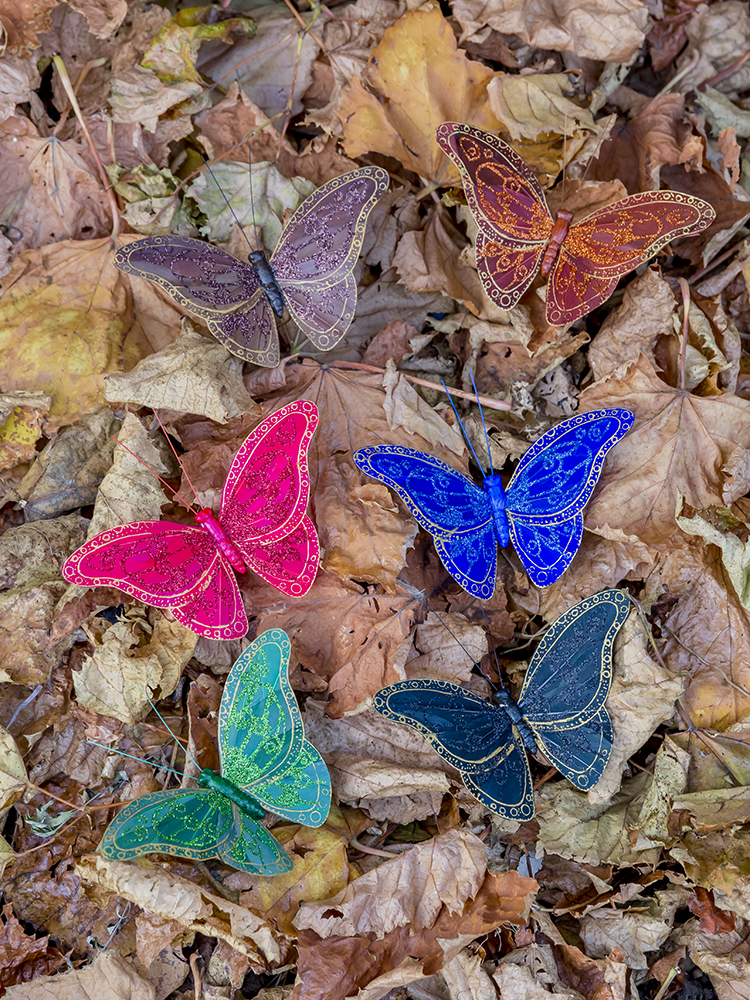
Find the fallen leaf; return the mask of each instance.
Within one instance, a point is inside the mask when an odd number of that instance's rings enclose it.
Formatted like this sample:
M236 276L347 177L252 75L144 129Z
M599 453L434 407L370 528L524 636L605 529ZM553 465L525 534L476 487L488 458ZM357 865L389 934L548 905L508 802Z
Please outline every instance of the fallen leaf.
M495 74L480 63L471 61L458 48L450 25L436 5L407 12L385 31L382 41L372 52L370 62L364 76L367 90L356 76L344 92L337 112L342 124L345 150L349 156L356 157L368 152L376 152L395 157L406 168L435 183L454 186L459 180L458 169L449 162L435 141L435 129L444 121L471 121L475 127L496 132L501 126L489 108L485 89Z
M153 71L137 64L122 69L112 77L109 101L115 123L128 123L139 124L149 132L155 133L161 115L169 112L176 117L189 111L198 111L207 103L202 96L203 88L198 82L184 80L174 84L164 84Z
M531 8L519 0L493 0L489 3L478 0L454 0L453 13L463 29L462 40L479 34L482 28L488 27L506 35L518 35L525 43L539 48L557 51L573 51L578 58L605 60L616 63L628 63L642 45L648 21L647 9L635 0L626 0L613 8L601 0L589 0L584 4L567 0L547 0Z
M199 7L183 9L175 14L156 36L141 60L141 66L154 71L164 84L175 84L188 81L200 84L204 81L195 66L201 44L205 41L222 41L229 45L245 36L254 37L256 28L255 23L251 17L235 17L216 20L207 9Z
M647 970L649 963L645 953L657 951L665 941L672 929L673 914L666 910L663 918L646 913L631 913L612 910L598 910L584 916L581 922L580 931L586 952L594 958L604 958L617 946L625 952L625 963L632 969Z
M42 393L17 392L0 394L0 471L5 471L20 463L27 462L36 457L36 443L42 435L42 424L51 403L50 397Z
M112 402L124 402L154 408L166 408L205 416L219 423L226 423L230 418L245 413L259 414L259 409L247 392L242 381L242 362L233 356L219 343L201 336L186 322L182 336L175 342L159 352L141 360L132 371L122 375L110 375L105 379L104 396Z
M586 131L595 134L600 131L590 111L569 98L573 92L568 77L563 74L549 74L539 73L528 76L499 74L488 83L487 92L491 110L515 143L523 139L536 139L543 134L554 133L575 139L580 138ZM574 155L575 143L569 156Z
M10 988L21 983L26 983L41 976L52 975L62 966L66 964L66 960L61 951L49 945L49 936L37 938L33 935L28 935L13 913L12 904L6 904L3 908L0 924L0 989L6 997ZM12 990L10 996L13 992L19 995L19 990Z
M26 0L10 0L3 8L3 27L7 40L7 53L24 57L28 57L40 44L38 34L48 30L52 13L57 5L56 0L34 0L30 3Z
M101 951L90 965L53 976L40 976L32 983L11 987L4 995L12 1000L81 1000L90 1000L95 997L99 1000L155 1000L154 986L136 971L135 966L121 956L111 951Z
M735 929L736 919L732 912L720 909L715 904L713 892L697 885L693 897L687 904L691 912L698 917L701 931L712 935L728 933Z

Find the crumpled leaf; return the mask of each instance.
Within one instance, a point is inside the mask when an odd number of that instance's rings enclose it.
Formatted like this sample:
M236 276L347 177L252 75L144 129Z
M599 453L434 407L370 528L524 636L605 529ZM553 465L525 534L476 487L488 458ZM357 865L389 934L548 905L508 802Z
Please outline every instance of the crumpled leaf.
M643 43L648 17L647 8L636 0L625 0L613 7L602 0L589 0L584 4L574 0L547 0L531 6L520 0L453 0L453 13L463 29L462 41L477 34L487 26L500 33L518 35L525 43L544 49L574 52L577 57L627 64Z
M141 360L135 368L126 374L109 376L105 379L104 394L109 401L130 403L153 408L168 408L182 412L202 415L219 423L225 423L231 418L244 413L260 414L259 408L247 392L242 381L242 362L230 354L219 342L205 338L196 332L186 320L181 338L159 352Z
M16 257L12 271L0 281L0 376L5 390L41 391L51 395L52 404L46 423L47 430L54 430L98 409L103 404L102 375L134 364L146 350L136 337L132 314L123 286L118 283L108 240L78 241L56 242L39 250L26 250Z
M690 518L677 514L676 521L681 529L691 535L702 538L708 543L721 549L721 557L737 597L743 608L750 611L750 542L743 543L739 537L731 531L722 531L716 526L698 514ZM678 510L682 507L681 499L678 495Z
M458 429L447 424L433 408L427 405L411 384L396 369L390 361L383 376L383 387L386 393L383 408L390 430L404 429L410 436L420 437L428 441L432 450L439 444L459 456L463 455L464 447L463 440Z
M52 976L38 976L33 982L11 987L4 995L12 1000L49 1000L53 997L60 1000L113 1000L155 1000L154 985L141 976L130 962L114 951L100 951L89 965Z
M510 135L512 140L535 139L544 134L554 133L576 139L581 139L586 131L595 134L600 130L590 111L571 100L569 95L573 92L568 77L564 74L550 74L538 73L527 76L504 74L495 76L488 84L487 93L492 112Z
M624 950L626 963L630 968L646 970L649 964L646 953L658 950L664 942L672 929L673 916L667 908L662 918L646 913L628 912L601 909L585 915L581 921L580 930L586 952L594 958L604 958L616 946Z
M216 20L210 9L203 7L192 7L180 11L162 28L149 47L141 61L141 66L154 70L161 81L166 84L174 84L186 81L202 84L203 80L195 65L201 43L205 41L220 40L228 44L246 35L252 38L255 34L255 22L250 17L238 17Z
M713 125L715 134L730 126L738 137L750 137L750 111L744 109L733 103L726 95L711 87L707 86L695 95L697 102L706 113L707 120Z
M487 85L495 74L480 63L471 61L458 49L449 23L437 5L407 12L385 31L383 39L372 52L371 61L364 75L369 90L355 77L343 94L341 104L337 111L342 123L345 150L349 156L356 157L368 152L376 152L395 157L408 169L433 182L446 185L456 184L459 180L457 168L447 160L435 141L435 129L444 121L468 121L478 128L497 132L501 125L490 110L486 94Z
M49 946L49 935L39 938L32 934L27 934L23 927L14 915L12 904L4 905L0 927L0 988L7 997L9 988L47 974L52 975L67 962L61 951Z
M0 394L0 471L5 471L22 462L27 462L36 457L35 443L42 435L42 423L51 403L51 398L43 393L22 392Z
M3 9L3 29L6 36L6 50L9 54L27 57L40 45L38 34L49 29L51 15L57 4L56 0L37 0L31 5L25 0L8 0Z
M703 398L671 387L661 380L644 356L624 371L583 391L580 398L582 412L609 406L623 406L635 414L635 424L619 444L609 452L600 484L586 511L586 527L605 535L611 528L654 544L662 543L676 531L675 506L677 490L694 509L724 504L750 489L750 466L745 459L750 446L750 403L729 393Z
M614 679L607 701L607 709L614 728L614 741L610 758L602 775L597 783L589 792L589 801L593 803L606 802L619 786L620 779L629 759L651 736L658 726L672 717L676 700L682 692L683 684L681 677L673 675L653 660L643 623L638 612L634 608L615 640L614 657Z
M136 65L121 69L112 79L109 102L112 108L113 120L118 123L138 123L151 134L156 131L160 116L169 111L173 115L185 115L200 110L207 102L201 85L193 81L183 81L173 84L164 84L152 70Z
M152 703L169 696L175 689L183 670L193 655L198 636L176 620L170 620L158 611L152 629L143 612L133 609L120 621L110 624L98 619L86 626L86 633L95 648L83 660L80 672L76 672L73 682L77 700L84 708L130 723L140 721L148 715Z

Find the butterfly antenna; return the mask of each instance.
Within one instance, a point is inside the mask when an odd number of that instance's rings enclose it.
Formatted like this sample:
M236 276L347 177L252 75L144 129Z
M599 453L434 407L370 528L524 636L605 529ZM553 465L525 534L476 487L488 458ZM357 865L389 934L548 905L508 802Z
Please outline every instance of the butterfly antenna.
M484 473L482 465L467 434L451 395L448 392L443 380L441 380L441 384L446 392L451 406L458 421L462 433L475 460L480 470Z
M152 411L166 439L168 444L174 455L178 465L194 494L196 501L198 501L198 493L193 485L185 468L172 443L171 439L166 430L156 410L152 409Z
M117 750L110 746L105 745L89 739L85 739L87 743L100 747L112 753L132 759L136 760L143 763L143 758ZM156 767L160 770L164 770L172 773L181 778L185 777L183 773L165 765L161 765L152 764L152 766Z
M490 474L493 474L492 456L491 453L486 425L482 407L477 390L473 374L471 371L470 374L471 380L480 414L488 456L488 463Z
M244 231L244 229L223 189L219 184L217 179L208 162L204 157L204 163L211 177L225 201L234 220L241 232L252 252L253 248Z
M250 194L252 221L256 246L257 249L261 249L262 245L255 214L252 169L252 150L248 141L248 160L249 178Z
M194 513L194 508L192 504L187 501L161 477L144 461L126 445L119 440L116 436L110 435L115 442L126 451L146 468L192 513Z
M447 623L443 619L440 613L429 604L429 599L425 598L426 603L431 612L435 614L441 624L449 633L474 665L488 682L494 691L498 690L497 686L488 676L484 671L481 666L474 658L466 647L456 635Z
M176 743L182 748L186 756L190 761L199 771L203 770L186 748L182 746L181 742L165 720L161 715L156 706L150 698L143 684L139 681L139 686L151 707L163 724Z

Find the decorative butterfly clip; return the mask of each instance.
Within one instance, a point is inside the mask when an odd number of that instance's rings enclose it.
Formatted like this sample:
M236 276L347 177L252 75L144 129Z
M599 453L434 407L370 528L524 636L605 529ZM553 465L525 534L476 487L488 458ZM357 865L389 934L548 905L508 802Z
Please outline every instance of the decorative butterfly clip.
M373 707L385 717L420 731L444 760L456 768L469 791L488 808L501 817L527 822L534 814L534 796L530 769L525 750L542 754L579 789L588 790L599 779L610 757L613 735L605 704L612 680L612 647L614 638L628 615L629 601L622 592L608 589L573 606L551 625L535 652L525 676L517 703L506 691L496 690L494 705L458 685L441 680L417 679L399 682L380 690L373 698Z
M249 569L290 597L306 594L316 575L319 562L319 544L315 527L306 513L309 496L308 447L319 418L316 404L305 400L292 402L268 417L250 433L235 456L227 476L218 517L208 508L195 512L196 527L168 521L146 521L121 525L93 537L68 558L61 571L66 581L90 587L111 585L157 608L169 609L177 620L198 634L217 639L233 639L246 635L248 622L235 575Z
M488 296L504 310L516 305L537 274L548 276L546 314L549 325L564 326L591 312L610 297L620 278L653 256L674 238L692 236L706 229L716 217L713 208L703 200L674 190L638 193L592 213L571 227L572 212L562 209L552 218L539 182L522 158L497 136L464 124L445 122L436 129L437 142L461 171L466 198L477 226L476 251L478 273Z
M206 768L197 778L199 788L167 790L141 796L123 808L106 830L100 848L102 855L112 860L125 860L155 851L198 860L218 858L233 867L253 874L272 875L292 869L292 861L273 835L261 825L266 809L287 820L313 827L321 826L330 812L331 781L325 763L313 745L305 739L302 719L288 676L290 645L286 632L274 628L260 635L235 662L225 684L218 720L220 775Z
M499 474L490 471L480 488L469 478L428 453L396 445L373 446L356 451L353 459L360 469L396 491L420 525L432 534L435 546L445 568L466 591L482 600L491 597L495 589L497 545L506 547L511 540L533 584L549 587L568 568L580 545L583 531L583 510L599 478L606 454L632 426L633 415L625 409L607 409L581 414L564 421L547 431L523 455L506 489ZM477 464L482 467L469 442Z
M231 352L244 360L261 366L276 367L280 358L276 317L282 318L285 307L299 328L318 350L329 351L342 339L354 317L358 291L352 272L359 257L369 214L390 183L387 172L379 167L364 167L330 180L309 196L293 214L269 261L263 250L251 251L247 265L213 245L189 238L174 236L153 236L132 243L116 251L113 262L120 270L159 284L173 299L206 322L211 333Z

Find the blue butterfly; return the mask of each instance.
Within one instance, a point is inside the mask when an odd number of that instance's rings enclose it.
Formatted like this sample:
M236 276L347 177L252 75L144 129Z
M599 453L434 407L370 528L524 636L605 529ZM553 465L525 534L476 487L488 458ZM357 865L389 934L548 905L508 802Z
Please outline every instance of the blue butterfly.
M485 806L502 817L525 822L534 816L534 793L526 749L541 753L580 790L590 789L602 774L611 754L613 734L605 703L611 685L613 639L629 614L629 600L622 592L609 589L576 604L551 625L531 659L517 703L503 690L495 692L496 705L459 686L442 680L416 679L399 682L380 690L373 698L373 707L385 717L416 729L429 741L440 756L459 771L467 789Z
M353 459L360 469L396 491L420 525L432 534L436 549L446 569L467 592L483 600L492 596L495 587L497 544L505 548L511 540L533 584L549 587L568 568L580 545L583 531L583 510L598 481L606 454L626 433L635 418L624 408L591 411L564 421L547 431L523 456L506 490L499 475L492 473L484 478L482 487L437 458L423 452L397 445L381 445L357 450Z

